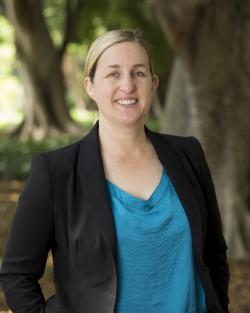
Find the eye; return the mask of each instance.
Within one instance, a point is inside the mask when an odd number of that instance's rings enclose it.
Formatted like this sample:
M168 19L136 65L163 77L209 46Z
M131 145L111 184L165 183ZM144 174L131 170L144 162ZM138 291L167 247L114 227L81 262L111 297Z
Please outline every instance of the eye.
M132 74L133 77L145 77L145 73L141 71L133 71Z
M115 71L116 72L112 72L108 74L108 77L117 78L119 78L119 72Z

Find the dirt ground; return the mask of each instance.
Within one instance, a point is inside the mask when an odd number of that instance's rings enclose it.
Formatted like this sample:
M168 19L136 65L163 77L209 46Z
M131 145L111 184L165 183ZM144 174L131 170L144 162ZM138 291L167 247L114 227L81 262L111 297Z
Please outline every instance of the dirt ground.
M230 306L230 313L250 313L250 258L243 260L229 260L230 272L230 284L229 288ZM10 225L22 185L22 183L17 181L5 182L0 180L0 258L2 255ZM40 283L46 299L47 298L54 293L53 276L53 267L51 255L49 255L44 275L40 282ZM5 302L3 294L0 289L0 313L8 313L8 308Z

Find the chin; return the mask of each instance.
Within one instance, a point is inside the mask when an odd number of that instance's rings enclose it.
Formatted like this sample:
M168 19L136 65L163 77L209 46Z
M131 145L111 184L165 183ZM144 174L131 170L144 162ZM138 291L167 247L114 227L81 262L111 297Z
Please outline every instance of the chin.
M144 124L145 118L145 112L127 112L127 115L124 111L123 113L119 112L108 112L105 114L99 114L99 120L102 120L108 122L111 126L114 125L125 127L131 126L135 127L133 126Z
M144 124L144 120L145 120L144 116L139 116L141 117L127 118L122 118L116 119L116 123L119 124L123 125L124 126L133 126L137 125Z

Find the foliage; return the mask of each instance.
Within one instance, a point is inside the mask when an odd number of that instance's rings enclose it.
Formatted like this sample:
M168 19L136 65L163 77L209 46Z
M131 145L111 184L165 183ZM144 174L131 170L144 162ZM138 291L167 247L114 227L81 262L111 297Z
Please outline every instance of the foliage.
M173 59L173 54L167 42L163 33L154 9L148 0L135 1L125 0L79 0L80 3L76 18L77 20L75 32L71 42L76 44L80 48L82 53L82 59L86 54L87 50L92 41L99 35L111 29L126 28L135 28L143 30L145 38L152 44L154 55L153 54L156 71L163 79L166 78L166 74L169 70ZM47 23L55 43L61 43L64 30L66 16L61 12L65 12L65 0L44 0L45 7L44 12Z
M21 102L23 90L20 82L17 76L17 73L15 59L15 47L13 43L14 39L14 35L12 26L9 23L6 18L0 15L0 58L1 62L0 73L0 128L11 124L20 122L20 112L22 109L22 104Z
M31 161L34 156L39 153L52 150L77 141L79 137L62 136L61 138L47 138L43 140L39 141L34 141L30 140L26 141L21 141L17 139L13 138L2 138L0 141L0 177L6 179L15 179L22 180L26 179L30 170Z
M108 30L120 28L137 28L143 30L144 36L152 45L153 55L156 71L160 78L161 83L159 87L160 92L159 95L161 100L165 93L166 80L169 72L173 56L169 46L166 41L152 6L148 0L135 1L123 0L72 0L68 2L65 0L43 0L44 15L47 25L55 46L59 49L62 43L66 29L67 13L67 2L72 6L77 6L78 9L75 15L74 28L73 34L70 38L66 51L75 61L78 66L75 70L76 83L82 88L84 57L85 58L90 43L100 34ZM18 124L22 120L25 97L24 91L18 75L14 41L14 32L12 27L6 19L0 15L0 57L2 61L0 72L0 129ZM76 100L76 95L72 89L66 92L68 107L70 111L75 108ZM83 90L83 99L87 109L92 109L93 106Z

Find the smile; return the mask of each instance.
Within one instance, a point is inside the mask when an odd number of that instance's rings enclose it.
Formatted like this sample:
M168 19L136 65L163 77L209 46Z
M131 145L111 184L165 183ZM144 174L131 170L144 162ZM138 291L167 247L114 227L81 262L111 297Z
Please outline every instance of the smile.
M135 104L138 100L139 99L117 99L119 100L115 100L115 102L121 105L131 105Z

